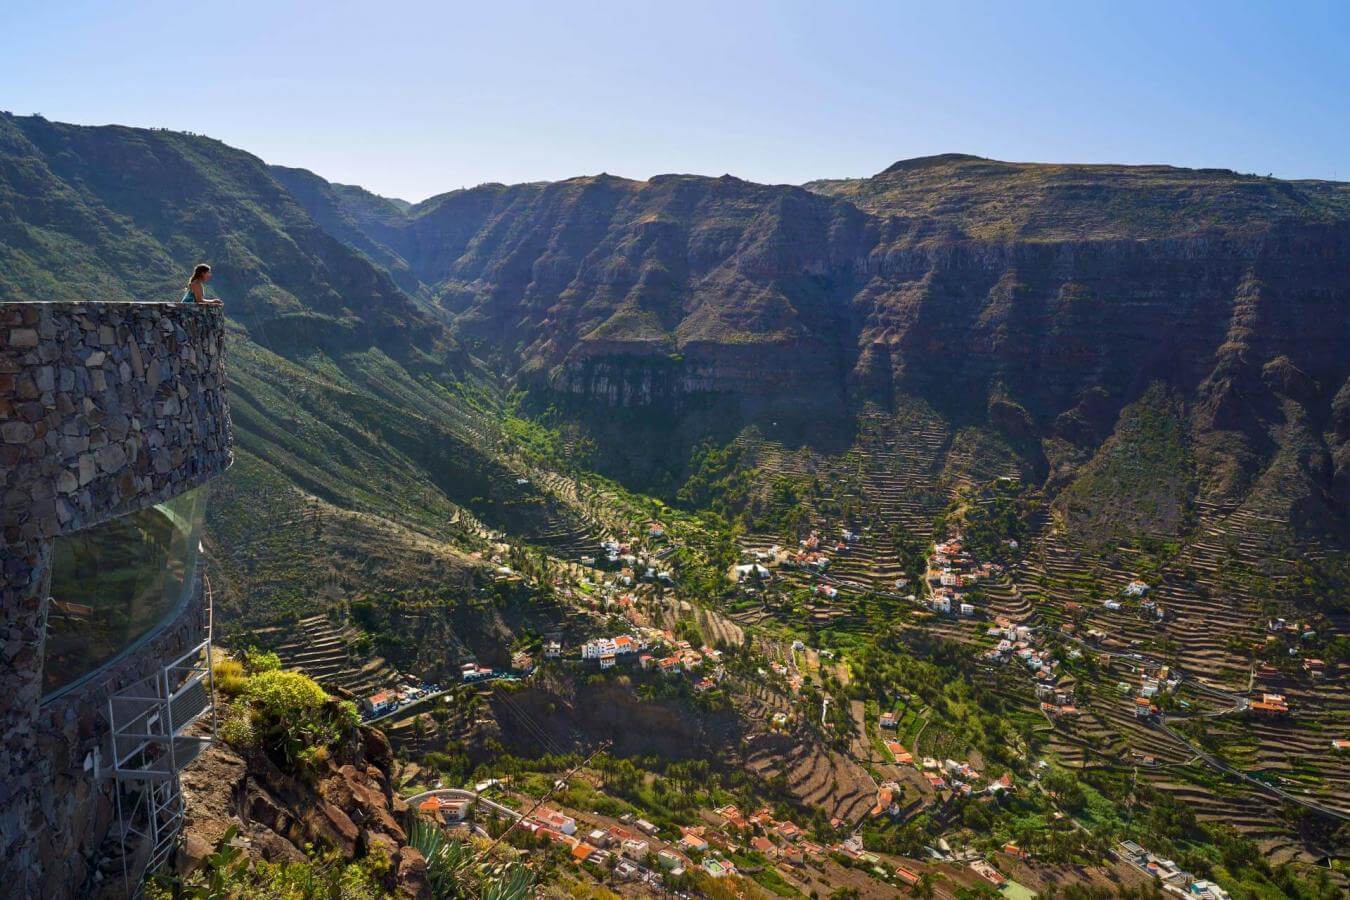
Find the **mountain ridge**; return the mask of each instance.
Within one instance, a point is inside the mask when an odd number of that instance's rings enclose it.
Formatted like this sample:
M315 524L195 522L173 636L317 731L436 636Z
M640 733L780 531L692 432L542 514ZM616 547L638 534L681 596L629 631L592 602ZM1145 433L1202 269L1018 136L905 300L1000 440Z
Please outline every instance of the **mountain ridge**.
M1122 410L1158 379L1181 391L1200 453L1202 493L1215 503L1239 500L1276 456L1269 434L1284 419L1275 379L1261 376L1262 365L1287 366L1312 387L1295 400L1320 463L1306 464L1304 491L1333 523L1345 515L1343 451L1315 436L1347 374L1336 349L1348 340L1341 268L1350 229L1350 185L1299 185L1204 169L1018 164L948 154L899 163L873 179L783 187L699 176L664 176L643 182L597 177L448 194L427 200L387 241L392 247L435 248L440 256L416 255L412 265L463 338L493 347L496 363L547 403L648 408L682 424L649 430L647 444L688 446L707 433L729 440L738 424L767 419L797 419L795 431L846 429L852 410L915 393L952 415L990 425L994 398L1011 394L995 430L1038 434L1021 462L1038 481L1096 451ZM1137 222L1099 211L1093 191L1061 190L1075 181L1144 208ZM1093 389L1104 387L1113 401L1087 432L1076 424ZM1009 209L992 232L968 224L998 195ZM1083 218L1084 231L1067 238L1036 223ZM1159 234L1138 236L1157 217L1179 217ZM1217 432L1243 445L1229 453ZM1038 204L1048 207L1007 231ZM1197 194L1178 208L1173 201L1188 190ZM1097 333L1112 335L1108 345L1093 345Z
M797 446L847 447L861 410L926 405L958 428L974 428L1014 454L1007 464L1055 491L1072 483L1155 381L1177 394L1195 462L1198 500L1232 506L1259 492L1258 505L1290 516L1300 534L1343 534L1350 483L1350 454L1335 411L1347 384L1350 185L1287 182L1200 170L1014 164L954 153L902 162L869 179L766 186L728 176L662 175L641 182L607 175L447 192L407 206L190 135L6 117L0 123L1 292L16 299L73 297L101 284L109 297L173 296L188 259L211 258L233 327L249 339L236 387L244 451L287 461L289 477L331 503L436 528L475 498L502 512L518 503L478 421L510 387L523 391L526 411L572 417L599 447L597 466L635 486L673 491L689 472L691 450L702 441L727 442L752 425ZM353 468L335 480L317 474L335 445L351 460L390 453L414 491L350 489L370 478ZM335 431L323 420L355 399L383 425L360 453L351 438L371 431L356 420ZM309 436L290 448L264 407L319 403L300 418ZM479 474L431 475L424 461L446 458L440 440L450 440ZM447 425L405 434L409 403ZM315 377L315 391L287 391L276 379ZM953 460L950 478L989 460Z

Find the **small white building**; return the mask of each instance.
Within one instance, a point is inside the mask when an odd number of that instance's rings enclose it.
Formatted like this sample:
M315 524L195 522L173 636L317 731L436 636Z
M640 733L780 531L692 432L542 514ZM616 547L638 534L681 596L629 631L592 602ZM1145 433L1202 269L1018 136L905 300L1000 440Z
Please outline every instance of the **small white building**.
M534 814L533 818L543 825L567 835L573 835L576 830L576 823L573 818L555 810L549 809L540 809Z

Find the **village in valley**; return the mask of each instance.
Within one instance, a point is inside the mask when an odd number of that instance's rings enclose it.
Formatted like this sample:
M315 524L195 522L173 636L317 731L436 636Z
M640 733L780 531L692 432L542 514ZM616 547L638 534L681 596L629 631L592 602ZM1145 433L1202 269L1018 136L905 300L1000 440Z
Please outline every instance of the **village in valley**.
M840 514L817 497L810 515L777 532L738 531L732 553L713 554L704 520L661 503L534 470L529 478L587 511L589 525L524 544L482 527L478 556L488 572L483 597L546 594L559 609L555 619L486 654L448 633L453 652L435 672L406 673L354 657L319 674L356 696L364 718L385 728L406 760L403 792L422 813L446 826L546 852L569 877L626 895L704 895L712 881L779 896L917 895L1030 897L1085 883L1105 897L1123 891L1228 898L1209 867L1195 872L1173 858L1176 838L1152 845L1150 818L1133 816L1132 804L1188 796L1187 783L1227 782L1247 789L1240 819L1257 839L1275 831L1255 810L1300 804L1314 815L1345 815L1343 800L1246 770L1204 735L1225 723L1266 722L1276 740L1329 676L1309 625L1272 618L1246 672L1207 677L1168 637L1177 590L1155 571L1105 570L1088 583L1057 570L1060 548L1033 493L1008 476L959 490L950 507L928 520L909 508ZM709 742L696 754L672 741L664 761L632 748L661 747L659 732L633 745L631 729L561 732L540 708L611 701L616 690L646 699ZM536 745L534 761L523 747L501 761L446 768L447 751L503 731ZM352 644L353 623L314 620L309 633L277 648L286 663L314 667L314 645ZM1340 734L1324 745L1325 772L1347 772ZM681 780L692 758L701 760L700 780ZM552 699L563 685L581 685L566 700ZM730 739L712 735L734 721Z

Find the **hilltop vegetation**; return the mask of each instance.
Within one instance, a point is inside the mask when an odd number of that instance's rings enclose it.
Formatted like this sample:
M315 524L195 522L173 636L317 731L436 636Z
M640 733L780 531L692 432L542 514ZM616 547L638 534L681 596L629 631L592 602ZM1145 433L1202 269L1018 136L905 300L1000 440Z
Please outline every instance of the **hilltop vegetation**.
M869 212L892 217L909 228L914 243L935 243L950 239L1060 241L1157 239L1235 228L1256 230L1279 224L1332 224L1350 217L1350 188L1341 183L1317 181L1294 182L1218 169L1192 170L1163 165L1128 166L1013 163L960 154L945 154L899 161L871 178L812 181L805 186L824 195L847 199Z

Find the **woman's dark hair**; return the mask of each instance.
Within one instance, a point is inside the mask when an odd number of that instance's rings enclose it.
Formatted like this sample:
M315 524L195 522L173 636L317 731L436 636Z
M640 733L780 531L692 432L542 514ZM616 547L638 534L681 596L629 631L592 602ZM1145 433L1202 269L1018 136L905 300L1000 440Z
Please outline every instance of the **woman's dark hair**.
M195 282L202 279L207 274L211 271L211 267L206 264L198 264L195 267L189 283Z

